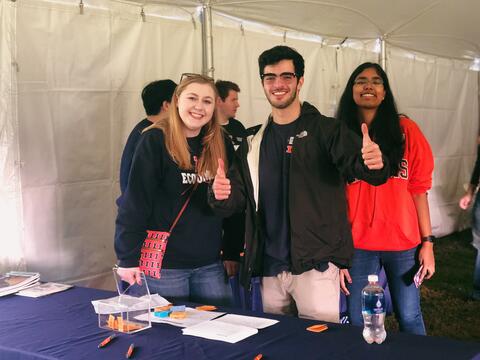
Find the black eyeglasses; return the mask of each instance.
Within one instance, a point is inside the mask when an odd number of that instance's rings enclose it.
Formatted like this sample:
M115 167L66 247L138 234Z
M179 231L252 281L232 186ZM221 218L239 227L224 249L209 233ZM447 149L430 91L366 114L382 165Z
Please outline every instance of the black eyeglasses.
M265 73L261 75L261 77L264 83L269 84L273 84L276 80L278 77L282 81L286 83L290 83L298 76L294 73L290 72L284 72L278 75L273 73Z
M205 75L194 73L183 73L181 76L180 80L179 84L180 83L184 80L192 78L196 78L205 80L210 82L214 82L214 79L211 77Z

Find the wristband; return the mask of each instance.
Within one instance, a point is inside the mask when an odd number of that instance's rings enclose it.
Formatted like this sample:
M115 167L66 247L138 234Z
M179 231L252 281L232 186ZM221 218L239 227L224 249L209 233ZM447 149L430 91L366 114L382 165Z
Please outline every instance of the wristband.
M427 242L434 243L436 239L437 238L433 235L428 235L430 236L426 236L422 237L421 241L422 243Z

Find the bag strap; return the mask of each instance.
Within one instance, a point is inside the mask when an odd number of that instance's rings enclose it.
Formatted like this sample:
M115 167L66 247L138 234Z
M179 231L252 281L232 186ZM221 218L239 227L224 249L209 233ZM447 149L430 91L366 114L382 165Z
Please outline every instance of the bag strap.
M193 194L196 188L198 183L195 183L190 193L185 201L183 205L172 224L169 230L169 233L171 233L188 205Z

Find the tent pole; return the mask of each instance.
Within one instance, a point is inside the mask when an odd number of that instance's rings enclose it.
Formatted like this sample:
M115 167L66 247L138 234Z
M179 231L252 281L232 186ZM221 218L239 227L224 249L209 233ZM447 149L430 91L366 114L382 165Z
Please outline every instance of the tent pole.
M381 44L380 60L380 64L384 71L386 71L386 44L385 37L383 37L382 36L380 46Z
M200 16L202 28L202 74L207 76L214 77L213 54L213 46L212 23L211 8L209 0L201 6Z

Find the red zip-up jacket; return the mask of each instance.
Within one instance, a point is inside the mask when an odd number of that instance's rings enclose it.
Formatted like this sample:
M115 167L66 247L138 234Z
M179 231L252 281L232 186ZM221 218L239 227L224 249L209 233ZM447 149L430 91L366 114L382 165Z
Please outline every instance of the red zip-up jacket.
M352 228L352 234L355 248L364 250L397 251L410 249L420 244L420 235L417 214L412 195L424 193L431 188L434 163L432 151L428 142L414 121L401 115L400 123L405 139L405 151L398 174L389 178L385 184L378 186L373 186L361 180L355 181L347 185L346 190L348 205L348 215Z

